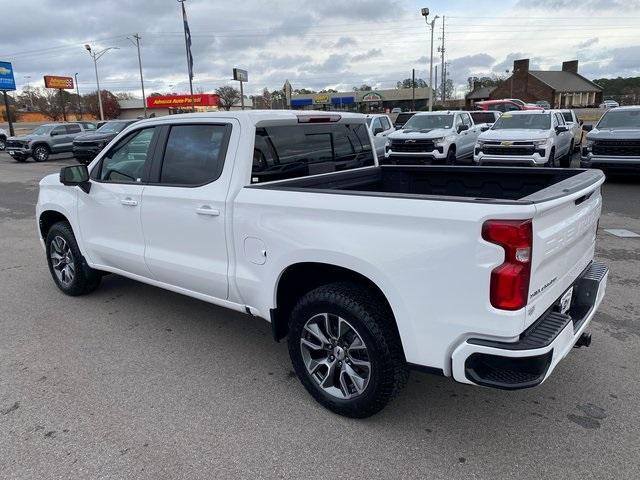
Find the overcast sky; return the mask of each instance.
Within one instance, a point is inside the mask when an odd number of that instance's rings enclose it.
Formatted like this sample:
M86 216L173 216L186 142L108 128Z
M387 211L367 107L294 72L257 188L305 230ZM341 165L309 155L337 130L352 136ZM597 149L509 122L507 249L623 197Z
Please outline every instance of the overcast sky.
M563 60L580 59L580 73L590 78L640 75L640 0L459 0L418 2L411 0L318 0L228 1L187 0L186 4L193 43L195 89L211 92L220 85L238 83L230 81L233 66L249 70L248 94L257 93L265 87L280 89L287 78L295 88L335 88L345 90L366 82L376 88L393 88L396 81L409 77L414 67L419 77L428 78L429 36L419 8L427 5L433 14L446 17L446 62L461 95L469 75L504 74L515 58L530 58L534 69L559 69ZM147 93L154 91L183 93L188 91L184 41L180 8L176 0L123 1L29 0L19 1L0 0L4 20L0 33L0 60L12 61L19 88L27 82L41 87L43 74L71 76L78 71L81 94L96 90L93 63L82 45L89 42L95 50L115 45L119 50L109 51L98 63L102 88L140 94L136 50L126 37L138 32L142 37L143 68ZM438 18L434 38L434 58L438 60L442 23Z

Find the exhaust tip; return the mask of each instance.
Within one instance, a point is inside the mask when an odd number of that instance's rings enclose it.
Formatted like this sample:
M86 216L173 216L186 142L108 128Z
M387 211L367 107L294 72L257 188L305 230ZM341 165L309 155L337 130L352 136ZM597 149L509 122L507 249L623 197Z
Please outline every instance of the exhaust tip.
M591 345L592 337L591 333L589 332L584 332L577 341L574 346L575 348L588 347Z

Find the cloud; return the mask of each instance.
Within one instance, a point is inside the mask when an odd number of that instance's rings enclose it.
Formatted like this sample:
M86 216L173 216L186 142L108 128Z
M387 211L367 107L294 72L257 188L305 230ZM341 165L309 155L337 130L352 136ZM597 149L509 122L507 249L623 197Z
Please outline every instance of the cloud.
M575 46L579 49L585 49L594 45L598 43L599 42L599 38L598 37L594 37L586 40L580 43Z
M370 58L381 57L382 55L382 50L378 48L374 48L360 54L353 55L350 60L354 62L359 62L370 59Z
M356 46L357 42L354 38L350 37L342 36L344 37L341 37L333 44L333 48L342 48L352 46Z

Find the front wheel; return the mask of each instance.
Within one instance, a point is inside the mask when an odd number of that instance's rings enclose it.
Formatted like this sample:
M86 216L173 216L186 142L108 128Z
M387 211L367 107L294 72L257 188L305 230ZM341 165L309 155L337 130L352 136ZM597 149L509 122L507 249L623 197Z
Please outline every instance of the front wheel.
M550 152L548 161L544 165L545 167L554 168L556 167L555 152L556 151L552 148Z
M0 151L4 151L6 148L6 139L4 137L0 137Z
M51 227L46 237L46 252L49 269L53 279L57 286L67 295L76 296L92 292L99 286L102 276L100 272L89 267L86 263L79 249L70 225L66 222L58 222Z
M32 154L35 161L38 162L43 162L49 159L49 152L48 148L42 145L40 145L35 147Z
M365 418L379 412L401 388L407 380L408 372L398 334L389 308L369 289L350 283L334 283L317 288L302 297L292 311L289 326L288 347L294 369L303 386L323 406L338 414L355 418Z
M456 163L456 153L454 149L452 148L450 148L447 155L446 160L446 164L449 165L455 165Z
M571 159L574 151L574 143L572 139L569 150L566 154L560 161L560 166L563 168L569 168L571 163Z

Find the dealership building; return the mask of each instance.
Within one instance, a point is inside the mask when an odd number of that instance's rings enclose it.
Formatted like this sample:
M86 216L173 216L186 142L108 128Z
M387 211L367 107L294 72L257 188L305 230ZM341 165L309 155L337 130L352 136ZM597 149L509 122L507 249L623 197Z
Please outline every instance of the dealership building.
M302 94L291 95L291 109L318 110L341 110L346 111L369 112L389 111L395 107L407 111L414 109L419 110L428 106L429 87L415 89L407 88L381 90L326 93ZM436 96L434 92L433 98L435 103Z

